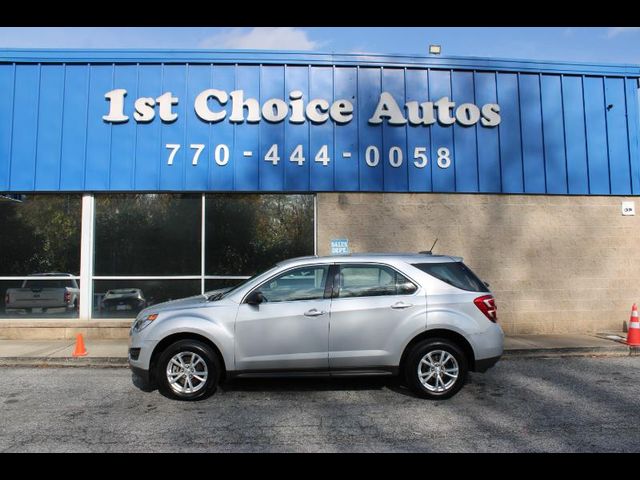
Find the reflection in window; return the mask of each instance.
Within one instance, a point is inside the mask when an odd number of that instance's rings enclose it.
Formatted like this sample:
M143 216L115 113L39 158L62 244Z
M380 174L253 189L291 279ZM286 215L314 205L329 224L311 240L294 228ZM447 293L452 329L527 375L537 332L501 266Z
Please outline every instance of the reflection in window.
M207 275L251 275L264 270L285 259L314 254L313 195L208 194L206 198L206 216L205 221L206 235L205 258Z
M201 220L201 195L163 194L121 194L117 195L95 195L95 261L94 274L98 276L133 275L199 275L201 270L200 256Z
M353 297L376 296L410 294L416 291L417 287L405 277L389 267L369 265L341 266L338 278L339 297Z
M201 280L128 280L124 277L142 277L201 276L202 194L159 194L99 194L95 196L93 273L95 277L121 277L117 280L93 279L92 316L104 318L118 316L132 318L143 308L160 302L201 294ZM205 230L205 272L212 276L249 276L267 269L283 259L314 254L314 195L208 194L205 198L206 207ZM30 195L0 196L0 276L23 277L34 274L79 277L82 195ZM47 286L34 279L25 284L23 278L0 282L0 316L60 316L77 317L80 297L77 293L79 278L67 280L46 280ZM237 285L243 279L206 279L205 291ZM44 305L46 294L55 298L56 305Z
M221 289L231 288L236 286L247 281L246 279L206 279L205 282L205 292L209 292Z
M105 318L133 318L143 309L158 303L192 296L200 294L200 280L129 280L123 279L121 280L94 280L93 316Z
M324 290L329 266L304 267L292 270L274 279L270 280L259 288L267 302L278 302L321 299L324 295Z
M426 263L412 264L417 268L442 281L460 289L475 292L488 292L488 288L463 262L444 262L440 263Z
M15 195L10 198L0 195L0 276L15 276L24 277L35 274L45 276L70 277L79 275L80 259L81 195L50 195L40 194L36 195ZM78 317L79 291L77 280L70 278L65 280L21 279L0 282L0 316L17 318L26 317Z
M22 280L0 281L0 292L2 300L2 308L0 312L0 316L16 318L29 317L29 318L58 317L73 318L78 317L78 310L80 297L79 281L73 278L61 280L51 280L40 278ZM55 274L61 276L65 274Z
M80 266L81 195L42 195L21 195L18 201L0 197L0 276L24 276L36 273L61 272L78 275Z

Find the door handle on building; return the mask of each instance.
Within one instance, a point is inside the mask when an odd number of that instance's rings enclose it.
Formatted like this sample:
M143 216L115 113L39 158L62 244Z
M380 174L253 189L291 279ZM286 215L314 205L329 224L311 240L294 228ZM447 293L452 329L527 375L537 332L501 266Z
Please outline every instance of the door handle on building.
M311 317L315 317L320 316L326 314L326 312L325 311L321 311L314 308L310 310L309 310L304 313L304 316Z
M403 309L408 308L413 306L413 304L402 302L397 302L390 307L393 309Z

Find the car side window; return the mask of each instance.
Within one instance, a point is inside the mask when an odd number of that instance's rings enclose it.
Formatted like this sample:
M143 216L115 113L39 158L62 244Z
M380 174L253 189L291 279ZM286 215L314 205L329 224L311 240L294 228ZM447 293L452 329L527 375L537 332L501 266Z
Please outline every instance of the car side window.
M317 266L303 267L291 270L265 283L258 289L263 295L266 302L282 302L321 299L323 298L329 266Z
M380 265L341 265L337 280L337 296L341 298L375 296L404 295L412 294L417 290L417 286L412 282L392 268Z

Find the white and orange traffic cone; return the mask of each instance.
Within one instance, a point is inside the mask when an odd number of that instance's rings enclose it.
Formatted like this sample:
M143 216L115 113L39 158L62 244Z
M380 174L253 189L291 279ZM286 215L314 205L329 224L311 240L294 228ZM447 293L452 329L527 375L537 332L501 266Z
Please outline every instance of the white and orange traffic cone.
M640 346L640 322L638 316L638 309L636 304L634 303L632 307L632 310L628 328L628 334L626 344L630 346Z

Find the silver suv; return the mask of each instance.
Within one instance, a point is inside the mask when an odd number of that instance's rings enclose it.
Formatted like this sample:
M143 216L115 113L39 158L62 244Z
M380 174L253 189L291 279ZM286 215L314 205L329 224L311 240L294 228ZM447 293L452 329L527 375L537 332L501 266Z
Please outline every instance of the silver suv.
M450 398L463 386L468 371L484 372L498 361L503 351L503 332L497 321L495 301L488 288L458 257L424 254L366 254L360 255L297 258L285 261L233 288L213 291L202 295L155 305L140 312L130 331L129 363L134 375L134 383L146 389L157 387L163 395L180 400L198 400L210 395L222 379L243 376L372 375L400 375L415 393L426 398Z

